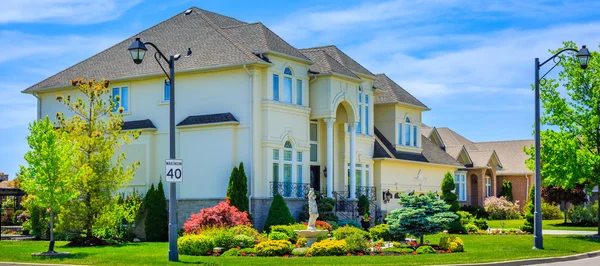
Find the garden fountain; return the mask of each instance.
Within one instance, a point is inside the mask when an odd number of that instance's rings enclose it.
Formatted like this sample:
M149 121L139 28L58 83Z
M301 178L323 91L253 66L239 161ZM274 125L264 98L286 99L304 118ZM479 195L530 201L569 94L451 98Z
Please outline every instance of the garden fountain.
M306 238L307 242L306 246L309 247L316 241L318 237L326 235L328 232L328 230L317 230L315 223L319 215L317 206L316 201L316 196L313 188L310 188L308 195L309 215L308 225L306 230L296 230L294 231L296 234Z

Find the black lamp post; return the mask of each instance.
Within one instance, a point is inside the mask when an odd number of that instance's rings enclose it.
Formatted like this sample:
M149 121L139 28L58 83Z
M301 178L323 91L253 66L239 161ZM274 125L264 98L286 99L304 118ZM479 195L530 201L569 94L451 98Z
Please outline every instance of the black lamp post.
M540 93L539 86L540 80L539 75L539 71L542 66L562 53L568 51L576 52L578 61L582 69L586 69L588 65L591 55L591 54L584 44L581 49L577 50L572 48L567 48L560 51L542 63L539 63L539 58L535 58L535 149L536 153L535 162L535 202L534 225L534 249L543 249L542 224L541 195L541 175L540 152L540 99L539 95ZM541 78L543 79L559 62L558 62Z
M169 132L170 142L170 159L175 159L175 100L175 75L174 71L175 67L175 61L181 58L180 54L173 55L168 58L151 42L143 42L137 37L128 49L135 64L141 64L147 51L146 44L154 47L156 51L154 57L157 62L169 80L170 82L170 128ZM178 261L177 238L178 237L177 232L178 228L176 215L177 211L176 184L171 182L169 186L169 261ZM169 64L169 73L166 72L159 60L159 56ZM186 57L191 55L191 49L188 49Z

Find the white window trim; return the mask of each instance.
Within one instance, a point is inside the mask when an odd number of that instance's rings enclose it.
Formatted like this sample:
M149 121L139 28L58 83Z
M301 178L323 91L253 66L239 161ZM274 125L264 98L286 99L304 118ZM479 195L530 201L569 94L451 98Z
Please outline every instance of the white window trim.
M308 96L307 96L309 84L309 80L305 78L301 78L295 75L294 69L291 66L287 65L281 70L271 72L271 76L271 93L273 94L272 101L281 104L285 105L289 105L301 107L308 107ZM291 78L292 82L291 103L286 102L284 101L285 93L284 81L286 77ZM278 75L278 100L275 100L273 79L274 75ZM298 104L298 89L297 85L299 81L302 82L302 104ZM285 74L285 69L287 68L291 69L292 75Z
M162 85L162 92L161 103L164 104L168 104L170 103L170 99L165 99L166 85L167 81L169 84L169 91L170 89L170 81L167 79L165 79ZM169 96L170 98L170 93Z
M456 195L458 196L458 201L466 201L466 172L455 172L455 177L454 179L455 185L460 186L460 195ZM458 183L456 179L456 178L458 175Z
M316 165L320 165L319 142L320 139L319 134L319 123L316 121L310 121L309 126L309 136L310 144L315 144L316 146L316 161L312 161L312 158L310 152L310 147L309 150L309 164ZM316 141L310 140L310 125L312 124L316 125Z
M488 197L492 196L492 186L491 177L487 176L486 176L485 180L486 192L486 197Z
M398 145L405 147L415 148L420 149L422 145L420 135L420 127L421 123L413 120L408 117L410 121L409 123L405 122L407 117L404 117L402 121L398 123L397 132L399 136L397 140L399 142ZM406 126L409 125L409 131L408 129L409 137L408 139L410 144L406 145ZM415 136L414 129L416 125L416 142L417 146L414 146Z
M120 100L118 105L117 110L122 106L121 103L123 97L121 96L123 95L122 90L123 88L127 88L128 93L127 102L128 109L123 111L122 115L130 115L131 113L131 86L127 85L122 85L120 86L115 86L111 88L110 94L111 96L109 97L113 97L113 90L115 89L119 89L119 94ZM113 113L117 113L119 111L113 111Z
M300 183L305 183L305 169L304 165L305 159L305 151L300 151L295 148L291 141L287 140L284 143L281 147L275 148L272 149L272 155L274 155L277 149L278 158L277 160L274 156L270 157L272 158L271 170L274 164L278 164L278 178L276 182L281 183L285 183L285 173L284 169L286 165L291 165L291 175L290 182L293 184L298 183L298 166L302 167L302 179ZM285 160L285 152L291 150L292 154L291 160ZM288 196L282 195L286 198L297 198L292 190L292 194ZM292 148L285 148L285 144L288 141L292 144ZM302 160L300 163L298 160L298 153L302 153ZM274 176L270 179L275 182Z

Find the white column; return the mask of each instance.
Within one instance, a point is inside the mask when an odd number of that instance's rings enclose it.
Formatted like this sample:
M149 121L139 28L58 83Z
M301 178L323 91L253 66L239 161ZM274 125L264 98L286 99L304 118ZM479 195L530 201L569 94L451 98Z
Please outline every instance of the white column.
M369 177L371 176L367 176L366 171L367 173L367 167L366 169L367 164L363 164L362 166L361 177L361 186L366 187L370 186L370 184L365 182L368 182L366 181L367 177ZM370 175L371 170L369 166L369 175ZM370 178L369 179L370 181Z
M325 118L324 121L327 126L327 167L327 197L332 199L333 185L333 129L335 118Z
M350 124L349 122L350 130L350 175L349 190L350 192L349 199L356 199L356 170L355 172L356 165L356 152L355 148L356 136L356 129L357 123L355 122L351 122Z

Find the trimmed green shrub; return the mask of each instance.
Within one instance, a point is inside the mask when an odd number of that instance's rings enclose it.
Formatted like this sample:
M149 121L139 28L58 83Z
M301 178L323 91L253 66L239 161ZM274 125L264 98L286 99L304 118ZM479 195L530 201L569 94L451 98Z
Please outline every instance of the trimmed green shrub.
M325 221L325 222L330 224L332 228L332 230L338 229L339 227L338 223L335 221Z
M362 225L357 221L356 220L352 220L342 219L343 220L339 220L338 224L338 228L341 227L347 226L351 226L357 228L362 229Z
M469 224L467 224L463 227L465 227L466 232L471 233L477 233L479 229L475 224L471 223Z
M264 241L260 243L256 244L254 248L256 255L261 256L282 256L286 254L290 254L293 249L292 245L289 241L285 240L267 240L269 241Z
M525 232L533 233L534 227L534 219L535 191L535 186L531 186L529 193L529 201L526 207L528 210L525 216L526 220L524 225L522 229Z
M439 247L444 250L449 250L453 252L463 252L464 250L464 245L462 239L456 236L452 235L444 235L440 238Z
M293 224L291 225L275 225L270 228L271 233L275 232L279 232L284 233L288 236L289 240L293 243L295 243L297 239L297 235L294 230L306 230L308 226L301 224Z
M386 241L390 241L394 240L391 233L389 231L389 226L386 224L380 224L378 225L370 228L369 230L370 238L375 241L382 239L382 240Z
M580 206L576 206L570 210L569 209L568 216L569 220L573 223L579 225L586 225L593 226L597 225L598 219L598 202L590 207Z
M489 227L486 219L477 219L473 222L479 229L483 230L487 230Z
M309 248L301 247L303 248L296 248L292 250L292 255L299 256L305 256L308 252Z
M455 184L453 175L449 172L447 172L443 180L441 185L442 193L442 197L445 202L449 205L448 211L455 212L459 210L460 206L460 205L457 200L458 196L454 193L455 189Z
M360 235L366 238L368 237L368 233L364 230L349 226L339 227L338 229L333 231L333 237L338 240L342 240L345 239L350 236L356 234Z
M238 256L239 250L234 248L232 249L230 249L224 252L219 256L223 257L233 257Z
M386 252L402 254L409 254L415 251L413 248L403 247L404 248L391 247L393 248L388 248L384 250Z
M483 207L475 205L464 205L466 206L461 206L460 210L463 211L469 212L470 213L474 216L478 218L482 218L486 219L488 218L488 214Z
M247 183L247 179L243 164L243 162L239 164L239 168L235 167L232 171L230 178L226 196L230 201L230 205L235 207L241 212L248 212L248 208L249 204L247 195L248 193Z
M215 247L220 247L224 249L222 250L227 250L234 247L236 245L234 239L234 235L227 229L224 229L216 231L216 234L212 235L212 239Z
M306 246L307 242L307 239L305 237L299 236L298 236L296 240L296 246L302 247Z
M460 216L460 220L461 224L465 225L468 224L473 223L475 219L473 215L471 213L463 211L457 211L456 214Z
M233 242L234 246L238 246L242 248L246 248L253 247L255 243L255 239L252 237L245 235L234 235L233 240Z
M542 219L545 220L551 220L562 219L563 215L559 207L559 206L543 202L542 203Z
M323 197L319 192L315 192L316 194L316 199L317 207L319 215L318 220L323 221L331 221L338 222L339 218L335 215L334 208L336 203L335 199ZM304 204L301 211L299 214L298 219L301 221L308 221L309 217L309 209L308 204ZM342 225L337 224L341 227Z
M367 245L367 239L363 236L365 235L358 234L354 234L349 236L344 239L346 243L348 253L349 252L366 252L368 248Z
M448 233L453 234L464 234L467 232L465 227L464 226L460 221L461 220L455 220L448 225Z
M429 246L419 246L416 250L417 253L420 254L431 254L436 253L435 249L433 247Z
M179 238L178 241L178 250L180 254L187 255L192 255L197 256L204 255L210 252L212 252L213 248L213 241L208 236L200 235L186 235Z
M332 240L328 239L318 242L314 243L309 249L308 254L315 256L332 256L345 254L347 249L346 240Z
M289 236L286 233L282 232L270 232L268 236L269 240L289 240Z
M268 214L268 216L264 225L264 229L266 232L270 232L270 227L274 225L288 225L292 224L296 222L289 210L285 202L283 197L277 193L273 199Z
M150 189L145 196L142 204L146 217L144 223L145 227L146 241L153 242L164 242L168 240L168 217L167 202L164 193L162 179L155 190L153 183Z

